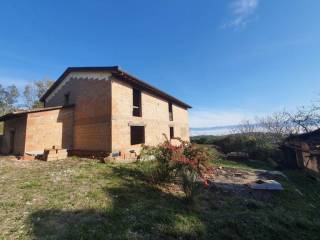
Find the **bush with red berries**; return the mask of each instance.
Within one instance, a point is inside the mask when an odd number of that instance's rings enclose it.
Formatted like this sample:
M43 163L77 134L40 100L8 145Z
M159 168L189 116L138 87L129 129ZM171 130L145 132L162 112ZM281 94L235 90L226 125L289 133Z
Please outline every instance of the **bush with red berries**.
M154 163L152 171L149 174L153 181L160 182L175 182L180 184L185 194L186 200L193 201L195 196L197 195L202 187L207 185L207 181L204 174L210 169L209 162L212 158L210 152L203 148L189 142L178 139L170 140L166 139L164 142L155 147L144 146L141 153L142 158L150 158L154 159Z

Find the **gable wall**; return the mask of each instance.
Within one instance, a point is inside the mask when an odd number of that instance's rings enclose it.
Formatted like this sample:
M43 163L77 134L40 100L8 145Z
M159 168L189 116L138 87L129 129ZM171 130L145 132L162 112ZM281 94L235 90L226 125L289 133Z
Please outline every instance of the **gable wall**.
M168 101L167 101L144 91L143 90L141 95L142 105L142 117L132 117L132 107L133 103L132 96L132 87L127 84L113 78L112 83L112 151L123 151L134 150L139 151L141 146L137 145L131 146L130 141L130 125L145 125L145 145L157 145L165 140L163 133L169 138L169 127L174 125L175 136L180 137L185 140L189 140L188 112L187 110L173 104L173 109L174 121L169 121Z
M69 103L71 104L75 104L74 111L73 150L102 151L110 151L111 147L111 129L110 125L111 119L111 90L109 76L110 78L110 73L73 72L69 74L52 95L47 98L46 107L64 105L64 95L70 92Z

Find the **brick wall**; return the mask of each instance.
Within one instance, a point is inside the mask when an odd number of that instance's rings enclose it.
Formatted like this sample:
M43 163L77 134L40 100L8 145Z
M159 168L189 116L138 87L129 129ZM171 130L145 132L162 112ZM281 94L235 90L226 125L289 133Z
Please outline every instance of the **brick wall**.
M130 125L145 125L145 145L155 145L164 141L163 133L169 137L169 127L172 126L174 127L175 136L183 138L185 140L189 140L188 112L187 110L173 104L173 121L169 121L168 102L149 93L143 91L141 96L142 104L142 117L132 117L132 107L133 103L132 96L132 87L129 85L114 79L112 81L112 151L127 151L133 149L139 151L141 145L136 145L132 146L130 142Z
M26 115L21 117L5 121L4 124L4 130L1 148L1 152L5 154L9 154L10 150L10 138L11 133L9 133L13 131L15 132L14 141L14 150L13 154L20 155L24 153L25 146L26 130Z
M168 101L146 92L142 92L142 117L132 117L132 87L129 85L111 77L110 73L104 72L99 73L81 72L71 72L65 79L59 87L47 98L46 107L64 105L64 95L69 93L69 104L75 104L74 113L73 150L104 151L116 151L120 150L125 151L133 149L140 150L140 145L131 146L130 139L130 125L145 125L145 143L149 145L155 145L165 140L162 134L170 135L169 130L170 125L174 127L175 136L189 141L188 113L187 110L173 104L173 109L174 121L169 121Z
M64 105L64 95L69 94L69 104L75 104L74 115L74 128L73 147L75 150L106 151L110 151L111 147L111 129L110 125L111 113L111 90L109 78L111 73L97 73L75 72L69 74L57 90L47 100L46 107Z
M73 108L64 108L66 109L61 109L31 113L28 114L26 125L27 126L26 133L26 137L25 152L42 152L46 148L51 148L52 146L56 146L68 149L72 149L73 137Z

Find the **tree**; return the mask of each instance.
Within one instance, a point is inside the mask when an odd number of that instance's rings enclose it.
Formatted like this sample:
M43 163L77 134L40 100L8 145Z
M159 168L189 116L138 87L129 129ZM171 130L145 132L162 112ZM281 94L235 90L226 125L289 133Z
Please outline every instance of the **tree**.
M288 113L285 111L281 111L279 112L275 112L268 116L261 118L257 118L258 123L263 130L265 132L273 134L275 137L280 139L285 136L290 134L293 132L292 125L290 122L290 118L288 117Z
M258 131L257 126L257 125L249 120L245 119L244 119L235 127L231 130L231 133L248 134L253 134L257 132Z
M297 108L297 110L292 112L284 111L280 112L276 112L270 115L263 118L258 118L258 123L265 132L274 134L272 135L279 138L292 134L296 134L308 132L312 131L320 127L320 106L316 105L312 105L310 106L304 106Z
M309 132L315 130L315 129L320 127L320 106L316 105L311 105L313 106L307 107L303 106L298 108L295 112L291 113L288 112L287 115L294 132L294 133Z
M42 102L41 104L40 99L42 96L48 89L53 83L55 81L48 79L42 79L44 80L35 81L30 83L26 85L23 93L25 106L29 109L39 107L43 107Z
M17 102L19 96L19 92L16 86L14 85L9 86L5 88L0 84L0 114L3 115L15 110L16 109L15 105Z

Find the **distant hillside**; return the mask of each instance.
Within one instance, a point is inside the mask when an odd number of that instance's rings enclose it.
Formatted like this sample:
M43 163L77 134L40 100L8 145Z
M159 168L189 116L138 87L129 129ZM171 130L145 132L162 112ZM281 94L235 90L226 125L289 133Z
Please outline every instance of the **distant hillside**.
M225 135L230 134L233 129L237 128L237 125L230 125L228 126L219 126L215 127L197 128L190 128L190 130L191 136L208 135Z

